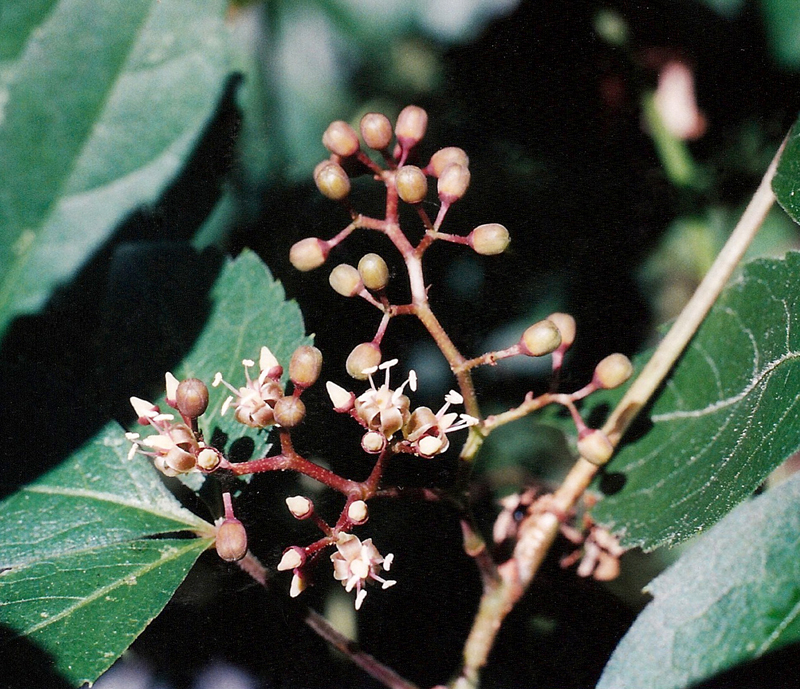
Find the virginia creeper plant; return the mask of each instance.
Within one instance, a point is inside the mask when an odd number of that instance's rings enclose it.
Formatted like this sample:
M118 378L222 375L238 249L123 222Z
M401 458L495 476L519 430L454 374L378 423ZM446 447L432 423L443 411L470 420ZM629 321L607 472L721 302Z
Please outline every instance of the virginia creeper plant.
M426 109L408 104L394 119L369 111L356 124L335 119L320 135L327 157L314 168L313 179L328 212L341 218L340 231L328 237L305 236L288 248L289 262L299 272L327 271L331 319L347 298L375 316L372 338L349 344L344 370L335 370L303 325L302 315L259 257L248 249L225 261L210 289L199 332L182 359L169 366L156 400L130 390L131 424L110 421L66 460L4 500L0 514L0 620L8 629L7 649L26 642L49 656L58 676L76 688L96 681L158 616L199 562L241 571L255 583L238 596L279 595L318 636L380 685L397 689L418 686L357 644L314 607L315 590L344 592L356 617L402 590L410 572L387 546L377 514L401 514L435 503L457 531L480 591L458 664L436 686L464 689L480 686L512 612L520 608L549 559L578 576L608 583L626 571L626 551L676 545L697 537L670 568L648 584L650 601L613 653L597 687L685 688L800 640L800 481L796 476L757 495L771 473L800 449L800 309L800 254L739 264L775 200L800 223L800 128L790 131L724 247L680 315L663 329L657 346L630 359L619 352L600 357L586 381L569 376L569 352L584 332L573 316L560 310L529 323L500 348L472 353L443 326L435 276L441 247L500 263L514 247L514 229L492 221L464 225L455 210L483 171L471 169L468 150L430 138ZM128 45L117 31L97 34L116 61L116 78L88 59L85 76L107 80L82 106L101 113L94 128L77 121L69 131L48 130L46 142L30 154L17 145L34 101L26 96L36 78L57 90L65 76L38 69L41 51L69 51L72 33L56 21L9 61L0 83L9 93L0 126L0 157L16 167L52 171L44 183L31 187L30 176L0 181L3 249L11 259L0 293L0 325L38 309L53 288L132 209L153 198L156 179L175 174L224 88L225 61L215 49L223 4L209 0L189 9L141 0L106 16L109 23L129 23ZM479 465L499 428L518 428L533 418L567 437L573 464L558 483L524 484L488 508L480 502ZM119 160L106 147L108 136L124 151L129 111L142 93L169 100L170 83L187 78L180 67L196 59L205 68L177 112L195 115L166 141L141 122L141 160ZM657 146L676 186L703 187L683 142L702 131L706 123L692 102L688 127L676 134L655 93L642 104ZM479 373L517 359L539 360L548 378L506 408L484 409ZM437 404L422 404L427 380L393 353L391 332L406 329L431 341L446 363L452 382ZM269 482L286 491L277 510L296 527L285 541L253 521L259 486ZM452 468L437 482L408 486L396 469L414 463ZM348 264L339 259L356 234L381 237L383 247ZM342 427L340 458L319 457L306 439ZM116 161L119 177L101 186L89 152L99 148ZM57 271L47 271L48 257L72 243L78 225L83 243ZM181 42L200 27L209 38L208 63ZM163 67L163 50L174 73L153 89L148 70ZM666 73L691 92L691 74L676 61ZM66 152L70 169L47 168L50 149ZM167 24L179 41L158 40ZM150 182L130 171L148 166ZM106 218L99 212L118 194ZM403 536L424 542L425 532Z

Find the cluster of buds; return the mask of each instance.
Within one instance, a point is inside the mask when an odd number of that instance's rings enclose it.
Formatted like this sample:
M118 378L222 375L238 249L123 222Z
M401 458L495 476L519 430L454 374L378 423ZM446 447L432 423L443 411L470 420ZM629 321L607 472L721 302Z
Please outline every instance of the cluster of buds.
M348 413L366 430L361 443L364 450L369 453L381 453L393 439L397 439L392 451L414 454L428 459L444 452L450 447L447 434L467 428L478 423L478 419L464 413L449 412L450 405L463 403L463 398L457 391L451 390L445 397L445 404L435 414L430 408L422 406L411 411L411 401L404 393L405 389L416 390L417 379L414 370L410 371L408 378L394 390L390 382L390 369L398 363L397 358L363 370L369 381L370 387L358 397L353 393L332 382L327 382L327 389L335 410L341 413ZM379 387L372 376L380 370L385 371L385 380Z

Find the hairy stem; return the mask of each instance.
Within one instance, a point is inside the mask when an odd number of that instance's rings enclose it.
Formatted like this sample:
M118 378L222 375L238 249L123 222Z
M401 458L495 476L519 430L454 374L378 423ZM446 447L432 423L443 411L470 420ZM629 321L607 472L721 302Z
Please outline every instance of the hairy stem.
M501 579L497 584L486 588L465 646L461 672L451 685L460 689L478 686L481 668L485 665L502 622L526 591L559 531L559 516L572 510L600 468L580 457L563 483L547 501L534 506L520 525L518 539L512 558L499 568ZM606 421L603 429L615 448L634 419L658 388L695 333L744 254L775 200L771 185L784 144L784 140L735 229L700 285L642 371Z

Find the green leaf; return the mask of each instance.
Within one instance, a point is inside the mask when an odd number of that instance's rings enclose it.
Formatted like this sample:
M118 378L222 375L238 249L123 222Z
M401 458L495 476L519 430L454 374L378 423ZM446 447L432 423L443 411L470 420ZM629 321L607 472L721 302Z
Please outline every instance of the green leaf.
M655 600L647 606L614 652L598 684L598 689L676 689L684 687L800 639L800 476L795 475L792 479L736 509L704 536L671 567L648 586Z
M206 326L191 351L173 372L179 379L196 377L210 385L216 372L221 372L226 380L237 388L246 382L242 359L249 359L257 362L250 375L257 376L260 347L267 346L286 370L292 354L299 345L312 343L305 335L302 315L295 301L287 301L281 284L273 278L264 263L253 252L245 251L235 260L229 261L220 274L210 295L212 306ZM207 438L211 438L215 429L222 430L232 440L246 436L255 437L256 432L234 420L232 411L221 417L220 410L230 391L221 386L211 390L209 409L198 421Z
M8 61L0 64L0 159L4 164L0 183L0 332L15 315L39 310L57 286L70 279L127 215L139 206L155 202L180 171L217 105L228 69L224 46L224 0L201 0L189 3L142 0L100 4L91 0L61 0L50 7L44 2L33 3L28 13L11 9L11 21L0 23L0 45ZM23 47L14 36L27 37Z
M51 654L60 673L76 686L93 681L112 664L166 604L198 556L213 543L213 526L180 506L145 457L126 458L129 445L120 426L110 423L98 436L59 467L5 500L0 507L0 621ZM185 531L201 536L197 538L153 537Z
M775 194L779 203L795 222L800 223L800 120L797 120L790 133L784 150L781 156L772 185Z
M622 483L621 489L603 498L593 511L594 518L622 536L623 544L650 549L688 539L716 522L757 488L769 473L800 446L800 303L800 254L790 253L782 260L759 260L745 266L743 273L722 294L647 414L652 425L642 436L626 444L608 466L602 487Z
M795 70L800 68L800 4L795 0L762 0L762 12L764 23L772 54L781 66L787 68Z

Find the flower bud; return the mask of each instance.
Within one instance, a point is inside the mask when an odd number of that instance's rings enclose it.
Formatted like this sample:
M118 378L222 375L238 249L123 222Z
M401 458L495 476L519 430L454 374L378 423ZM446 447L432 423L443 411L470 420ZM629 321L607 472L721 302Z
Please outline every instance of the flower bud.
M467 238L470 246L479 254L484 255L497 255L503 253L507 247L510 241L508 230L503 225L496 223L487 223L474 228Z
M527 328L520 341L521 353L534 357L543 356L552 352L560 346L562 340L560 333L556 325L551 320L542 320Z
M290 597L294 598L300 595L307 587L307 582L305 578L299 573L295 572L292 578L290 589Z
M316 166L313 177L316 185L319 190L325 197L336 201L344 199L350 193L351 185L349 177L343 168L337 163L330 161L324 161Z
M357 134L349 124L343 121L339 120L331 123L323 134L322 141L323 145L331 152L342 157L348 157L353 155L359 150L360 146Z
M326 389L333 405L335 411L344 413L349 411L354 407L355 397L354 393L347 390L329 380L326 384Z
M469 185L470 179L470 171L464 166L457 163L452 163L446 166L439 177L437 188L439 197L442 202L448 203L452 203L460 199L465 193Z
M302 422L306 413L305 404L298 397L290 396L284 396L276 402L273 412L275 422L282 427L287 428L294 428Z
M247 554L247 536L245 528L238 519L225 519L217 528L215 545L218 555L224 560L230 562L234 562L242 559Z
M367 521L368 515L367 503L362 500L357 500L350 504L347 514L348 518L355 524L362 524Z
M197 466L204 471L208 472L212 472L219 466L221 459L219 454L214 448L206 447L199 452L197 456Z
M427 128L428 116L425 110L417 106L409 105L404 108L398 116L395 127L395 134L403 149L409 149L418 143L424 136Z
M362 280L358 270L354 267L347 264L338 264L331 272L329 278L329 283L334 290L341 295L347 297L352 297L360 293L363 288Z
M362 118L360 122L360 127L361 135L366 145L370 148L376 150L385 150L389 145L392 138L392 129L391 124L387 117L379 113L367 113Z
M431 157L429 164L426 169L429 173L438 178L449 164L455 163L468 168L469 164L469 159L465 151L458 147L447 147L439 150Z
M386 444L386 438L383 434L376 431L368 431L362 438L361 442L362 448L367 453L375 454L382 451Z
M312 270L322 265L327 258L329 251L328 243L314 237L308 237L294 244L290 250L290 261L296 269L304 272Z
M405 165L397 170L395 178L395 183L398 195L405 202L411 204L417 204L424 200L427 194L427 179L423 171L418 167L411 165Z
M549 315L547 319L555 324L561 335L561 345L562 349L566 349L571 346L574 341L576 333L576 323L574 318L570 315L565 313L556 312Z
M289 366L289 378L296 387L304 389L314 384L317 380L320 374L323 361L323 357L321 352L318 348L308 345L304 345L297 348L292 355Z
M195 419L202 415L207 409L209 400L209 394L208 389L204 382L196 378L188 378L179 383L175 395L176 407L183 416L191 419Z
M381 352L379 346L372 342L368 342L357 345L348 356L346 362L346 369L349 375L354 378L360 380L365 380L369 377L364 371L380 364L381 360Z
M305 550L298 547L289 547L284 553L279 563L276 568L279 571L287 571L298 567L305 563L306 557Z
M608 462L614 451L614 447L608 438L601 430L593 429L588 429L578 437L577 449L582 457L593 464L600 466Z
M289 510L296 519L304 519L310 516L314 512L313 503L308 499L303 496L293 496L285 499L285 501Z
M594 382L602 388L610 389L620 386L629 379L632 374L633 370L632 364L628 357L620 353L615 353L606 357L597 364L594 373Z
M379 255L374 253L370 253L363 256L360 260L358 266L358 272L364 285L371 290L380 290L385 288L388 282L389 276L389 270L385 260Z
M179 383L178 379L170 372L165 372L165 380L166 400L169 405L175 407L176 403L177 390Z

